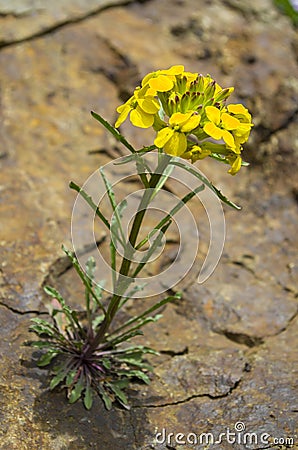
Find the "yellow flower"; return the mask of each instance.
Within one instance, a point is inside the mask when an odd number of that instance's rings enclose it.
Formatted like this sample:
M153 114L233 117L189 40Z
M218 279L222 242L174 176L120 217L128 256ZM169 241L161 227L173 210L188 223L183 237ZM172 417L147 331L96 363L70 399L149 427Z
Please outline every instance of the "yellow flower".
M251 122L251 116L247 109L241 104L231 104L227 106L228 112L241 122L238 128L233 131L234 138L236 147L240 147L241 144L245 143L248 139L251 129L253 125Z
M236 130L241 125L240 121L236 118L225 112L220 111L219 109L213 106L207 106L205 109L207 117L209 121L205 124L203 128L206 134L207 134L217 141L223 139L224 141L232 150L237 151L237 150L233 134L229 131Z
M115 124L116 129L125 121L130 113L130 120L134 126L142 128L148 128L152 126L154 122L154 117L158 112L160 108L160 105L157 99L152 96L147 94L148 87L145 86L144 88L136 88L133 95L126 103L122 105L117 108L117 112L120 114Z
M201 115L195 114L192 111L185 114L179 112L175 113L170 117L169 122L169 126L161 129L157 134L154 143L158 148L163 148L165 152L171 155L176 156L180 156L186 151L187 147L187 139L186 135L196 128L200 124Z
M166 70L161 70L147 74L144 78L142 82L142 86L146 86L148 83L149 87L147 94L155 96L157 92L166 92L171 90L174 86L176 79L176 75L181 75L184 71L184 66L182 65L171 66L171 68Z

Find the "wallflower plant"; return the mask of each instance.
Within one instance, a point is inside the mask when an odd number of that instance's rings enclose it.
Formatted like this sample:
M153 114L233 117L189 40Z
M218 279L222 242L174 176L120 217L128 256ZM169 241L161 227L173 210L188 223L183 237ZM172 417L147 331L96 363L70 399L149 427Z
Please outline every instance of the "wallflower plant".
M116 109L119 115L114 127L94 111L92 115L131 153L122 160L122 164L134 161L144 190L131 225L129 234L126 238L121 222L125 202L117 203L113 188L102 168L100 171L111 207L111 218L107 217L84 189L73 182L69 184L88 204L102 224L110 233L110 264L113 287L113 294L105 298L103 290L95 280L95 260L89 257L85 268L81 266L76 254L62 247L85 287L85 306L83 315L71 308L55 288L46 285L45 291L52 299L49 309L50 321L35 317L30 329L41 338L30 343L42 351L38 364L40 367L50 365L52 374L50 390L59 385L66 388L69 402L74 404L81 396L86 408L90 410L95 393L101 396L107 409L116 401L125 407L129 407L125 389L135 378L149 384L149 372L153 370L146 360L148 354L157 354L151 347L133 344L133 338L142 333L142 328L147 324L158 320L162 316L157 312L168 303L180 298L180 294L170 295L120 324L115 319L128 300L143 287L137 284L138 277L148 262L154 250L160 246L162 237L167 231L175 214L198 192L207 186L225 203L235 208L240 208L229 200L198 171L190 169L184 160L194 162L209 157L228 165L230 174L235 175L245 163L242 159L242 146L248 139L252 127L251 116L242 104L226 103L234 88L221 88L211 77L185 71L181 64L166 70L160 70L147 74L127 102ZM177 165L198 178L198 187L185 195L156 225L141 241L140 234L147 210L154 197L159 194L169 176L171 168ZM136 150L117 129L128 118L134 126L141 128L153 128L156 134L153 145ZM145 156L155 150L158 154L157 166L153 169L146 164ZM135 252L145 249L150 242L149 249L137 264L134 259ZM118 242L124 250L122 257L117 252Z

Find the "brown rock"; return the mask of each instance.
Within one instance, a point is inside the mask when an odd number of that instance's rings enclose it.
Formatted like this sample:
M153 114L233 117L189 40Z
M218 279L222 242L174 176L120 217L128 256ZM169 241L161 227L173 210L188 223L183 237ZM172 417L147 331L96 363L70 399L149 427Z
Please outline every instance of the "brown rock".
M1 357L0 370L1 408L0 441L3 449L118 449L166 449L165 444L156 443L156 432L166 428L167 433L212 433L217 437L228 428L234 432L236 422L244 422L246 432L271 434L270 444L252 443L246 448L279 448L272 438L297 438L296 398L297 298L297 222L296 147L297 61L295 32L287 18L274 9L270 0L245 2L235 0L206 2L195 0L152 0L148 2L126 2L121 8L118 1L99 1L51 2L41 10L37 2L21 1L0 2L0 39L4 46L0 51L1 137L0 149L1 179L1 270L0 291ZM167 306L160 321L148 326L139 342L157 348L161 354L151 361L155 367L151 386L133 384L129 392L132 408L130 413L117 408L108 414L98 398L91 412L86 412L81 403L67 405L64 391L49 392L47 372L36 367L37 353L23 343L34 337L28 331L30 317L44 310L42 288L45 281L56 285L78 309L82 308L81 288L60 249L62 241L70 247L70 220L75 194L66 187L71 179L82 184L95 169L125 152L89 114L92 109L114 122L116 106L128 96L147 72L181 63L189 70L212 74L222 86L236 86L233 102L240 100L252 110L255 126L244 157L253 163L233 179L217 161L204 160L198 165L221 190L245 208L240 212L225 209L228 230L224 254L214 275L202 286L194 284L199 264L184 284L188 287L181 300ZM139 148L152 142L152 134L125 124L122 128L126 136ZM129 301L122 317L127 317L142 309L145 302ZM168 265L175 255L176 233L172 233L172 249L161 264ZM137 188L129 181L120 193L124 196ZM95 232L99 240L105 238L105 231L100 226ZM208 236L208 225L200 223L201 236ZM82 235L89 226L81 212ZM188 448L172 440L167 448ZM198 264L209 247L205 244L200 249ZM201 209L192 204L194 215L200 220ZM183 190L172 183L173 192L179 196ZM220 448L229 450L232 444L223 440ZM237 450L244 449L243 442L232 445ZM189 447L202 449L208 445L204 443ZM184 232L191 236L189 225ZM162 267L156 263L152 271Z

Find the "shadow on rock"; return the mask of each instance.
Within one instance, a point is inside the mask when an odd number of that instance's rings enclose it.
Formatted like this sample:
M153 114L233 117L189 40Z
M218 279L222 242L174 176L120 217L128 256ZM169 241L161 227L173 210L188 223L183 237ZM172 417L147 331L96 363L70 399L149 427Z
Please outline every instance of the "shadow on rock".
M107 411L99 398L96 398L90 412L85 409L80 401L74 404L68 404L63 391L56 390L54 391L46 391L35 399L34 410L34 420L39 426L43 432L50 435L53 448L61 450L72 449L113 449L118 450L131 449L131 450L139 448L140 442L136 447L135 437L134 422L130 411L123 410L117 407L110 411Z

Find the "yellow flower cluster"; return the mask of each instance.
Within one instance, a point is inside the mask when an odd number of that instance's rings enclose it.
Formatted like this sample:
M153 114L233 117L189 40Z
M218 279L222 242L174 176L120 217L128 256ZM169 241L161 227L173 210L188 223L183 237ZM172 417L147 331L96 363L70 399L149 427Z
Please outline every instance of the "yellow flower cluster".
M226 100L235 89L231 87L223 89L210 77L184 71L184 66L177 65L165 70L161 70L150 73L144 77L140 86L136 88L132 97L124 104L117 108L119 116L114 127L119 127L128 117L134 126L145 128L153 127L157 134L153 144L171 155L189 159L193 162L208 156L213 157L231 165L229 173L233 175L237 173L241 167L242 163L241 153L243 144L247 141L252 127L251 116L246 108L241 104L232 104L226 105Z

